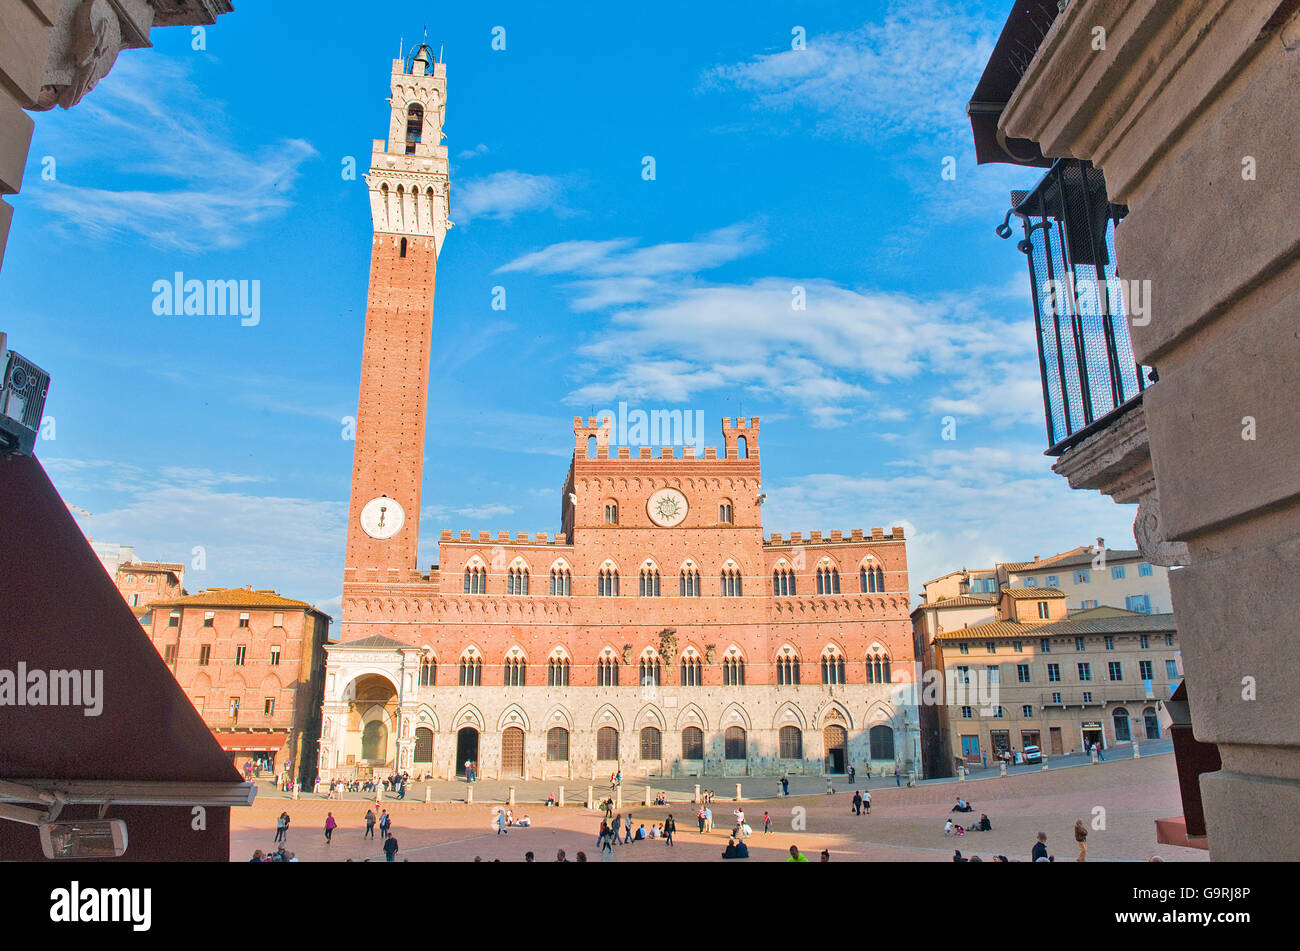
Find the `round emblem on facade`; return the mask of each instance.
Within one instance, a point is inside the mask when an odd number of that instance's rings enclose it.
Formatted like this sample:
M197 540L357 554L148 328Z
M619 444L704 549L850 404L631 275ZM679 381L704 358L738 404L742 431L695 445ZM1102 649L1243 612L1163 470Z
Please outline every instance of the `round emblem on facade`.
M367 502L360 514L360 525L370 537L377 539L386 539L395 535L404 525L404 510L396 500L382 496Z
M665 488L657 491L650 496L647 505L648 515L654 523L662 527L673 527L681 523L686 516L688 508L686 497L675 488Z

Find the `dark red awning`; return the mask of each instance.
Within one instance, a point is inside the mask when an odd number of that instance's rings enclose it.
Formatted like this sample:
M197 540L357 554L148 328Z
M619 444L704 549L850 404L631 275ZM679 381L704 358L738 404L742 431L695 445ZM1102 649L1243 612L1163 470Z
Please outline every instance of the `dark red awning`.
M213 735L223 750L233 753L238 752L277 752L285 746L287 739L287 733L243 733L214 731Z

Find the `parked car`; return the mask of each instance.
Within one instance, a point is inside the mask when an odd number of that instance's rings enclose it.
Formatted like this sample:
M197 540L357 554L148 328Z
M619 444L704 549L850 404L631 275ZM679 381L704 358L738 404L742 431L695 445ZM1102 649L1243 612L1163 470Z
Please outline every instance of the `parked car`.
M1031 745L1025 747L1023 751L1024 763L1041 763L1042 757L1040 747Z

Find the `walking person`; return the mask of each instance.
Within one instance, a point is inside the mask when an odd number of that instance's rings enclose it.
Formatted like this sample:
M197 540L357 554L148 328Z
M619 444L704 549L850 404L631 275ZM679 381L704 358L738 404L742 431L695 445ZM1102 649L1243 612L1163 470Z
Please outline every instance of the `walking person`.
M853 813L860 816L862 812L862 804L863 800L861 794L856 791L855 792L852 802Z
M389 835L385 840L383 850L386 856L386 861L391 862L395 862L395 856L399 848L397 840L395 836Z
M328 845L332 840L332 834L337 825L337 823L331 812L327 814L327 818L324 824L325 840Z
M871 795L869 790L863 790L863 794L862 798L863 802L863 814L869 814L871 805Z
M783 795L787 797L789 796L789 780L787 776L783 776L781 780Z
M771 834L771 821L769 813L765 811L763 819L764 830L764 834Z
M619 842L620 830L622 826L622 816L621 813L615 815L614 819L610 825L610 827L615 845Z
M366 830L362 838L374 839L374 832L376 821L375 815L371 809L368 809L365 815L365 820Z
M697 813L698 830L702 834L705 830L705 811L702 806Z
M1086 862L1087 852L1087 844L1086 842L1088 831L1081 820L1076 820L1074 828L1074 837L1080 849L1076 862Z
M386 840L389 836L389 831L391 824L391 818L386 810L382 810L382 814L379 820L379 826L381 833L381 839Z
M508 821L505 811L498 811L496 818L497 835L508 834Z
M629 813L625 822L625 836L623 840L623 845L633 841L633 816Z
M896 781L896 786L901 788L901 775L899 767L896 765L894 772L894 777Z
M854 766L850 765L848 772L848 784L852 785L855 781L856 771Z
M663 831L666 842L669 847L673 847L673 836L676 830L675 821L670 813L666 818L663 827Z

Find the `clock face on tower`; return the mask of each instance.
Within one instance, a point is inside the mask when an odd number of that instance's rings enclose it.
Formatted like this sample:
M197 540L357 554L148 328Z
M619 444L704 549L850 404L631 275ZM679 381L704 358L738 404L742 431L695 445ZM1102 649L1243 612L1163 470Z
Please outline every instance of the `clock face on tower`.
M404 525L404 510L396 500L382 496L369 501L362 509L359 518L362 529L371 537L377 539L386 539L395 535Z
M670 488L665 488L657 491L650 496L647 505L647 509L649 516L654 523L662 527L673 527L681 523L686 516L688 508L687 501L684 495L676 489Z

